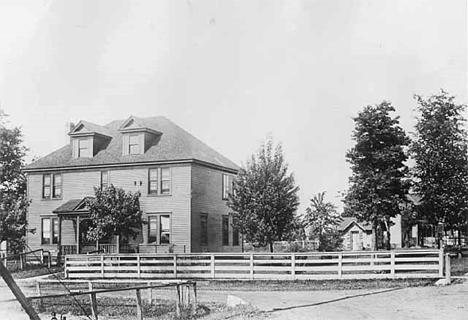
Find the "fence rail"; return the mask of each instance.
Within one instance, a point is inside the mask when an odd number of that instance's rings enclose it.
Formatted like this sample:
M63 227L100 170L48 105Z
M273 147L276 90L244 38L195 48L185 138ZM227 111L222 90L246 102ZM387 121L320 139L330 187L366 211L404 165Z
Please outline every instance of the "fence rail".
M72 255L66 256L65 263L65 274L68 279L91 278L154 279L192 279L196 278L215 279L276 279L280 280L311 279L357 279L392 278L436 278L443 277L444 256L443 251L435 250L408 250L406 251L347 252L274 254L264 253L252 253L248 254L238 253L190 254L156 254Z

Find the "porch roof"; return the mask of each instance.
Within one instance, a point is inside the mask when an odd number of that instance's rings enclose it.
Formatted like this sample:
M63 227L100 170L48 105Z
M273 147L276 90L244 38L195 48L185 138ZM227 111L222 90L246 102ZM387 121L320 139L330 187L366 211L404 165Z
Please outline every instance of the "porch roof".
M73 199L69 200L51 212L58 214L85 213L89 212L86 206L85 200L92 197L85 197L81 199Z

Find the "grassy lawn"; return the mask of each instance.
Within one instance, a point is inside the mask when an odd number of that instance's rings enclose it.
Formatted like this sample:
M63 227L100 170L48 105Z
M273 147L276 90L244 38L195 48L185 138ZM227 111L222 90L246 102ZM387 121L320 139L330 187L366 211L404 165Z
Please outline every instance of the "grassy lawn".
M468 257L465 257L461 258L452 258L450 259L451 265L451 274L454 276L461 276L467 273L468 273Z
M335 290L375 289L406 287L416 287L433 285L436 280L432 279L375 279L373 280L313 280L291 281L197 281L197 287L201 290L238 291L312 291Z
M179 317L176 316L175 307L175 300L155 299L151 305L142 300L142 309L144 318L153 318L165 320L184 319L203 319L207 320L216 319L249 319L262 317L260 313L250 306L242 306L231 308L219 303L207 303L199 305L196 310L186 309L182 310ZM91 310L89 297L84 296L80 296L75 299L68 297L44 300L42 307L36 300L34 304L35 309L40 313L45 314L50 314L53 310L57 315L66 314L70 314L78 316L82 316L91 315ZM136 313L136 303L134 299L124 299L117 297L97 296L98 308L98 314L100 319L113 319L124 320L135 319Z

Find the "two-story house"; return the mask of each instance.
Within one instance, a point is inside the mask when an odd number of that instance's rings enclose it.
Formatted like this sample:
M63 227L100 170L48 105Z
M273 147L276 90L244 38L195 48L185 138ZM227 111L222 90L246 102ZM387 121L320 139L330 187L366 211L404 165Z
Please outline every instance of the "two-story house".
M121 249L131 252L228 252L241 250L239 234L232 226L232 219L226 200L232 188L232 181L238 171L238 166L166 118L162 117L140 118L132 116L126 120L117 120L102 126L85 121L81 121L69 131L70 142L62 148L38 160L26 167L28 197L32 200L28 214L29 227L37 229L35 233L26 235L29 248L56 251L60 249L63 254L81 253L99 249L109 252L116 252L116 237L95 243L89 243L85 237L89 220L84 198L94 196L94 187L105 187L110 185L141 193L140 206L144 223L136 240L121 245Z

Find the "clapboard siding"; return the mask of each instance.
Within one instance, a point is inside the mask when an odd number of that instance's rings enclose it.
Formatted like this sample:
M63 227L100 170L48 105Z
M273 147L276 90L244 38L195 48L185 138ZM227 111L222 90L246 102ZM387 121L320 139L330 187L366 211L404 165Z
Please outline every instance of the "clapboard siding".
M109 172L109 183L133 192L141 191L140 206L145 220L148 213L171 213L172 241L176 246L185 246L186 250L190 253L190 211L191 169L190 165L176 165L171 167L171 195L157 196L148 195L148 167L112 168ZM35 228L37 233L27 235L28 245L33 249L41 248L41 216L56 216L51 212L70 199L78 199L95 194L93 188L100 186L100 170L68 171L62 172L63 190L62 199L42 199L42 173L28 173L28 194L32 202L28 212L28 220L30 228ZM62 224L62 244L75 244L75 231L71 222L64 220ZM147 226L143 225L142 234L130 243L147 243ZM57 245L43 246L48 250L55 250Z
M192 226L192 252L230 252L241 251L241 246L232 246L232 228L230 228L231 233L229 246L222 246L222 216L227 214L231 211L222 198L222 185L223 171L214 169L199 165L194 164L192 167ZM208 218L208 246L200 246L200 240L201 227L200 218L201 213L206 213Z

